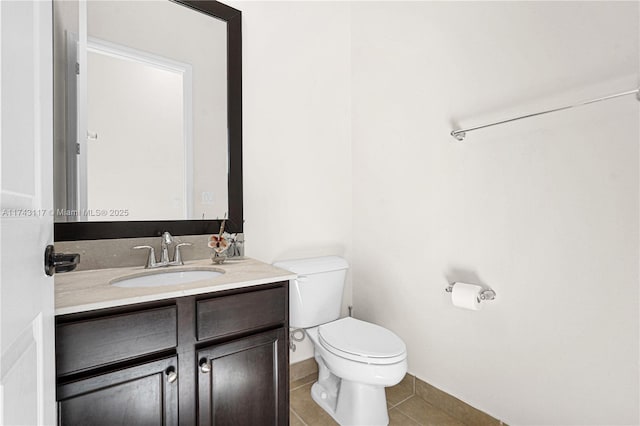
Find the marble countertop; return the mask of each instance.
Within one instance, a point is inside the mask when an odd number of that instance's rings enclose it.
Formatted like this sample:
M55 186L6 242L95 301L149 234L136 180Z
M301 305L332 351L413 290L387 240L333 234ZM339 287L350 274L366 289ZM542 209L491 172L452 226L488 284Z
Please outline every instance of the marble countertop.
M295 278L296 274L250 258L228 260L220 265L213 265L210 259L190 261L183 266L154 269L146 269L142 266L91 270L66 273L55 276L55 315L61 315L159 300L239 288L287 280ZM190 269L210 269L225 273L216 277L184 284L154 287L123 288L114 286L111 282L127 277L157 272L176 272Z

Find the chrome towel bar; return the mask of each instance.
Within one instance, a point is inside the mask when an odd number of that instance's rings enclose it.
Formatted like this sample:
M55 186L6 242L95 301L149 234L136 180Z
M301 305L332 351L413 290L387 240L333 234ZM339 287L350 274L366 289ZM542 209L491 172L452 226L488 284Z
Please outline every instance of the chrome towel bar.
M453 130L450 134L459 141L465 140L466 133L477 130L511 122L523 119L550 113L574 108L583 106L594 103L632 94L636 94L637 99L640 101L640 88L637 89L614 94L577 103L570 105L538 112L524 115L484 125L467 128L465 129Z

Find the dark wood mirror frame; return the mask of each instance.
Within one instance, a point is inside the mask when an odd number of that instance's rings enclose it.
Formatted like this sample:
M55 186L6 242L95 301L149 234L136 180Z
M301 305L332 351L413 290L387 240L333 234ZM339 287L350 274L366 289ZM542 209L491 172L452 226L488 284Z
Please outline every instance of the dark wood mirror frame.
M242 52L241 29L241 12L220 2L207 0L170 0L223 21L227 22L227 57L228 87L227 98L228 106L228 141L229 163L228 185L229 215L225 227L226 231L232 233L243 232L242 148ZM173 221L129 221L107 222L63 222L54 224L54 241L65 241L128 238L160 236L165 230L174 235L193 235L218 233L222 220L175 220Z

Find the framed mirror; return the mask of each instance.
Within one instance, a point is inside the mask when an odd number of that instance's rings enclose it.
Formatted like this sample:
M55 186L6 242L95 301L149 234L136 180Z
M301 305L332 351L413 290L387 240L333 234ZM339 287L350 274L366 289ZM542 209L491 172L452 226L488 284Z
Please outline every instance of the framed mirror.
M176 236L217 233L222 220L226 218L226 232L243 232L242 173L242 81L241 12L216 1L166 0L140 1L101 0L72 2L54 0L54 134L54 189L55 241L65 241L158 236L165 230Z

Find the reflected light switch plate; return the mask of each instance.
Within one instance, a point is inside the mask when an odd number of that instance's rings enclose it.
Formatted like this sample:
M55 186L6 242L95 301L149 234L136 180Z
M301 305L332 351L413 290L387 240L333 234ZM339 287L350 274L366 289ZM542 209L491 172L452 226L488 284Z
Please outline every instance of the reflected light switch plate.
M209 205L213 205L214 203L214 196L213 192L202 192L201 195L201 200L202 204Z

